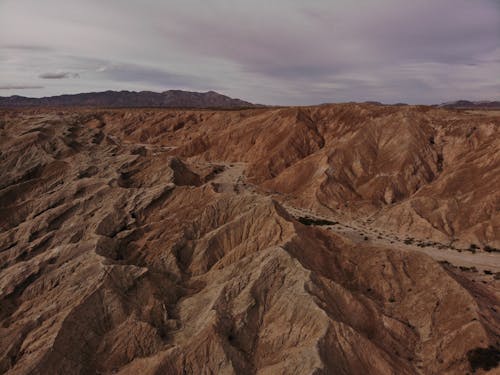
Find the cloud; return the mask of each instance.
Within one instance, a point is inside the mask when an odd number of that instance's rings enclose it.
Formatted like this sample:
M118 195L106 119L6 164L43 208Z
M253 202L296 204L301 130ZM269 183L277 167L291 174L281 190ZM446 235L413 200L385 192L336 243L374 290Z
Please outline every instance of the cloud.
M46 72L48 73L43 73L38 76L39 78L46 79L59 79L74 78L78 78L80 77L78 73L64 72L55 72L57 73L51 72Z
M111 63L107 65L101 65L96 69L97 73L110 80L121 82L138 82L168 89L172 87L191 87L195 85L200 85L204 82L206 83L209 79L204 78L193 75L187 75L175 73L149 66L130 64Z
M106 89L159 90L170 88L185 88L198 91L214 90L252 101L274 104L312 104L325 101L377 100L389 102L430 103L452 100L457 96L472 99L499 98L494 88L500 84L500 4L498 0L358 0L317 0L310 2L291 0L239 2L193 0L186 2L151 0L120 0L73 2L59 0L21 0L0 0L0 74L20 83L37 75L42 79L52 79L40 93L44 95ZM70 72L80 72L82 79L73 80Z
M54 50L51 48L46 46L38 45L20 44L22 45L6 45L0 48L8 50L31 51L44 52L48 52Z
M411 2L396 0L384 0L376 2L362 2L357 6L346 0L331 2L319 1L307 6L290 5L278 0L282 7L271 7L265 12L254 12L242 6L228 9L222 1L214 1L209 12L178 12L163 32L181 48L187 48L201 54L222 56L241 65L245 70L260 73L268 77L299 78L325 78L340 71L371 70L376 67L413 62L445 62L451 64L469 62L499 45L500 14L490 1L444 0ZM225 22L217 22L221 15Z
M0 90L17 90L36 89L43 89L44 87L45 86L29 85L0 85Z

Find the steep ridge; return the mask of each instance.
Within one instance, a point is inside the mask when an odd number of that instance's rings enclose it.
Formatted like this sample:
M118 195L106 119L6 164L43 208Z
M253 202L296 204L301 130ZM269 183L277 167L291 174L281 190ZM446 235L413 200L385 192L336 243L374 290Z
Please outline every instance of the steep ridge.
M383 106L347 104L316 107L252 110L233 112L120 112L100 114L101 122L111 132L131 141L175 146L174 154L195 159L247 163L246 175L251 181L267 191L280 193L283 201L331 215L373 221L383 229L399 234L440 241L462 247L474 244L499 248L499 221L500 194L497 189L500 173L499 116L450 111L429 107Z
M411 108L402 114L369 106L343 106L335 108L252 110L233 112L191 111L10 111L2 113L0 128L0 211L0 371L11 374L48 373L194 374L198 373L277 374L295 373L452 374L495 367L481 359L482 349L492 359L498 352L500 332L498 281L477 282L468 274L420 253L356 244L332 231L299 223L279 201L330 212L337 199L353 196L358 200L333 212L339 216L370 214L389 217L399 206L434 193L416 185L431 188L449 167L450 182L464 157L475 162L485 156L471 151L454 124L438 129L433 110ZM496 119L485 119L470 143L494 143ZM407 179L380 179L374 168L390 173L411 163L416 164ZM218 177L235 162L246 164L246 175L233 181ZM377 150L356 168L357 158L347 152L354 146ZM387 148L401 132L410 137L394 157ZM380 192L392 184L398 188L393 209ZM283 179L293 171L309 173L301 185L299 178L286 186ZM471 201L482 203L489 194L486 187L480 198L471 182ZM448 136L442 159L434 148L444 135ZM422 127L411 127L408 118L421 115ZM317 172L328 165L333 167L330 174ZM403 125L383 127L385 120ZM485 174L499 167L493 162ZM364 190L370 180L377 187ZM450 194L443 188L443 200ZM371 135L364 141L361 132ZM434 145L427 137L434 134Z

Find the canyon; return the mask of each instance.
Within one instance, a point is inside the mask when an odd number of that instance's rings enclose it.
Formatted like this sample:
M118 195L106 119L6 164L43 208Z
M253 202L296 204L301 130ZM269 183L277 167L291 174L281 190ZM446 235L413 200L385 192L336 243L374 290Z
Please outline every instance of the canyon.
M0 108L0 373L12 374L435 374L496 373L500 355L500 112L403 105L394 106L349 103L304 107L270 107L239 109L69 108Z

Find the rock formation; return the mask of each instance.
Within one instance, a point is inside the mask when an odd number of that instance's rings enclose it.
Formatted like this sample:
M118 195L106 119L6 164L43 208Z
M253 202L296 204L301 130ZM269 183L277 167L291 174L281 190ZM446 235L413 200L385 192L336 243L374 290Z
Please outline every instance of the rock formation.
M500 267L499 207L500 203L500 117L425 107L345 104L314 107L237 110L144 110L46 109L2 110L0 123L0 372L11 374L409 374L455 374L495 372L500 357ZM474 253L434 248L423 252L370 240L356 240L346 228L361 228L458 247L475 243ZM454 260L437 262L446 251L464 257L465 266L457 267ZM479 269L483 258L488 260L487 268Z

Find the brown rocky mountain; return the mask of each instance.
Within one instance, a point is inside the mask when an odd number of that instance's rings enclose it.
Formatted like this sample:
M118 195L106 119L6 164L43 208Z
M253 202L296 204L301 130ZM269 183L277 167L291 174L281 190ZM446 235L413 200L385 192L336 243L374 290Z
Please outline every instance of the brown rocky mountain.
M192 108L240 108L257 107L254 104L238 99L231 98L213 91L203 92L193 92L178 90L169 90L161 93L146 91L137 92L129 91L112 91L85 93L38 98L32 98L20 96L0 97L0 107L34 107L47 106L54 107L69 106L78 107L82 106L93 107L161 107Z
M456 111L429 107L346 104L295 108L265 108L229 111L154 109L7 109L0 113L0 373L17 374L436 374L496 373L500 357L500 164L500 115L496 112Z

